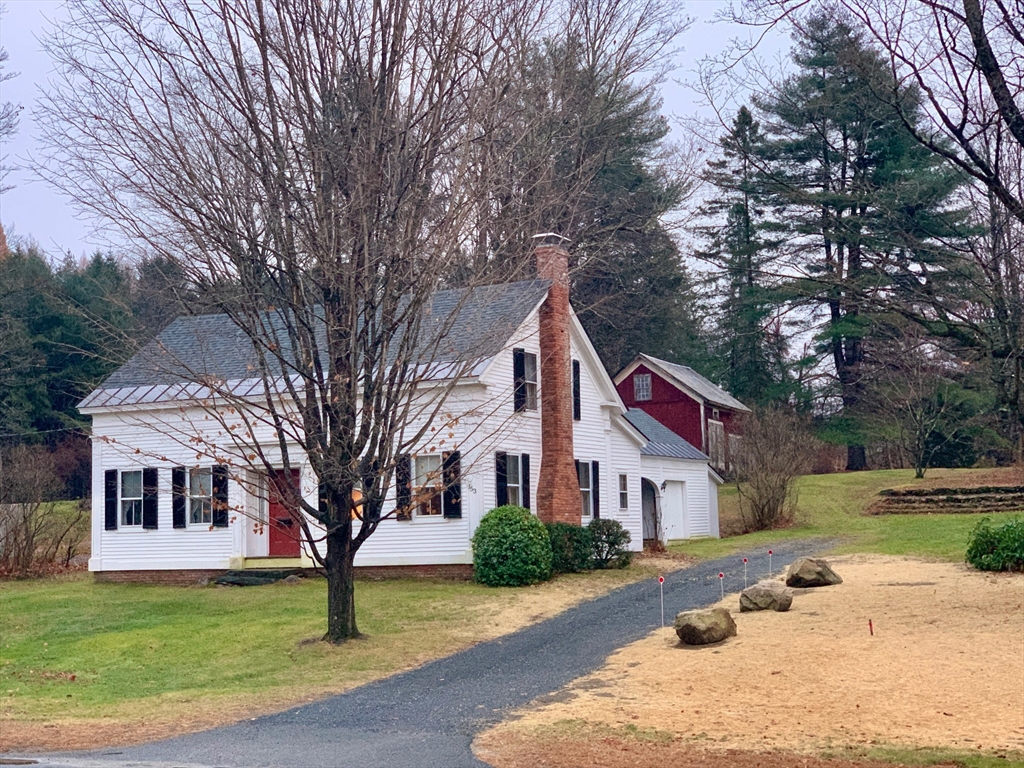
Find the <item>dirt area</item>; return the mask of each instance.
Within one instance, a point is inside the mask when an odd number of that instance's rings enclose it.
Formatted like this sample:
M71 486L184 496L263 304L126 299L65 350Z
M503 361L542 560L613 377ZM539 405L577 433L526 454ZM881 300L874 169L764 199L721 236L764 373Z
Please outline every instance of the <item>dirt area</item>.
M534 736L513 732L487 734L474 744L476 756L496 768L644 768L793 768L894 768L890 762L825 758L776 751L767 753L732 749L710 752L682 741L624 735L597 729L574 734Z
M680 647L671 628L662 629L614 654L601 670L580 679L538 706L537 702L478 739L479 753L500 768L531 764L556 766L617 765L621 763L584 759L578 731L597 728L615 734L608 749L661 755L649 765L679 764L690 765L689 750L718 753L728 749L754 753L777 750L809 756L828 749L882 745L999 751L1024 749L1024 575L978 573L960 565L881 556L855 555L830 561L845 581L841 586L798 591L791 612L739 613L735 594L723 601L737 620L738 636L713 647ZM535 744L564 740L566 749L548 750L549 762L520 762ZM644 746L624 737L623 732L656 733L662 741ZM732 766L780 764L747 755L726 760ZM620 764L646 765L639 757ZM565 759L551 760L551 755L577 755Z

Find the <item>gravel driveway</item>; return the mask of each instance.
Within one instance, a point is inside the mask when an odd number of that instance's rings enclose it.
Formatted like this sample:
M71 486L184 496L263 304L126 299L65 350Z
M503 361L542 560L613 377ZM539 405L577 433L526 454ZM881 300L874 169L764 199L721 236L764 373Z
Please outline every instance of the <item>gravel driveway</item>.
M118 766L210 766L238 768L466 768L486 766L473 757L470 745L475 734L504 718L505 714L594 670L616 649L641 638L660 625L659 589L655 579L632 584L572 608L548 620L414 669L312 704L222 728L144 745L85 753L34 757L40 764L59 768L96 768ZM743 585L742 553L667 574L664 587L666 622L679 611L708 605L720 599L719 571L726 573L725 591L736 591ZM796 541L776 547L773 566L777 572L796 557L822 549L822 541ZM766 553L750 553L752 582L766 570Z

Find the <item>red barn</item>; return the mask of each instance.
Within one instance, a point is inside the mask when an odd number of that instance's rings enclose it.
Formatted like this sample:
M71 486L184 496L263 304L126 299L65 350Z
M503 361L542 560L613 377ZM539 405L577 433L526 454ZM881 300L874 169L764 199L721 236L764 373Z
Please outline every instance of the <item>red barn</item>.
M751 410L723 389L688 367L640 354L614 378L614 383L627 408L639 408L708 455L712 467L721 472L731 470L732 458L742 433L741 416Z

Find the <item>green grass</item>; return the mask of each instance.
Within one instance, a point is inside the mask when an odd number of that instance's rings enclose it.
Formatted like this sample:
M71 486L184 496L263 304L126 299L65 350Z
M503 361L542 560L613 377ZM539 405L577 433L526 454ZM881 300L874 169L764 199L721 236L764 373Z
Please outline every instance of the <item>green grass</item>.
M524 589L493 589L473 583L417 580L358 581L356 591L359 625L366 637L335 648L317 640L324 632L326 593L324 580L311 579L294 586L274 585L247 588L179 587L95 583L89 575L0 583L0 700L5 718L40 721L110 717L128 720L156 717L167 719L194 710L197 702L208 701L228 709L264 709L338 691L458 650L478 640L510 629L495 627L495 613L509 607L527 618L540 611L532 605L554 590L562 604L654 573L642 567L564 576L551 583Z
M1024 753L1018 751L1000 752L987 752L931 748L874 747L866 749L846 749L833 754L822 755L828 757L838 757L846 759L864 759L890 762L905 766L925 768L934 765L956 766L960 768L1024 768Z
M761 547L770 548L773 543L796 538L820 537L840 540L833 552L838 553L861 552L928 557L956 561L963 561L968 535L980 518L972 514L894 515L867 516L863 512L883 488L915 485L912 470L881 470L877 471L804 476L797 480L798 510L794 526L786 529L761 532L712 540L677 542L669 546L672 550L703 559L725 556L742 550ZM720 487L720 508L723 524L738 514L738 496L734 485ZM952 483L961 474L973 470L945 470L941 475ZM1012 518L1014 513L988 514L995 521Z

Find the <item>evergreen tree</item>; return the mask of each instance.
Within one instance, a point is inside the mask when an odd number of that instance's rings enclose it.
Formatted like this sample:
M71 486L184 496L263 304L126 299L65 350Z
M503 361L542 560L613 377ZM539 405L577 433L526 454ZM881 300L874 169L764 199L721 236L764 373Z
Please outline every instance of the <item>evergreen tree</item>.
M762 405L775 401L788 400L792 387L786 359L787 345L777 314L779 299L769 272L777 243L772 236L774 225L765 215L763 193L764 179L760 169L766 140L750 110L745 106L740 108L728 133L720 139L721 158L708 163L707 179L717 188L719 195L702 208L706 216L725 221L702 230L710 246L699 255L719 268L724 298L719 309L716 344L720 368L718 377L728 390L744 402Z
M779 222L784 225L789 270L801 276L790 283L800 302L824 316L818 334L822 350L834 365L848 447L848 469L866 469L864 438L859 422L864 392L862 368L871 337L873 313L892 302L902 274L908 270L927 269L940 274L953 258L941 243L955 234L963 215L950 209L950 197L961 179L915 141L902 122L908 115L921 120L918 93L895 83L882 58L866 44L860 32L828 7L808 18L796 37L792 59L798 70L773 91L755 100L766 126L765 189ZM899 94L900 110L878 97L880 93Z

